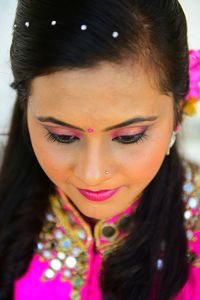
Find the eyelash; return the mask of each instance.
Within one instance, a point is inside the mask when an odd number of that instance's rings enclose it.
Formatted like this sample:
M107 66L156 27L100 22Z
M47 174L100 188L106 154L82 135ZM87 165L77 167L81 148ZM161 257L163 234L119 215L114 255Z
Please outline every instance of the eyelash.
M125 135L114 138L113 141L116 141L122 144L131 144L135 143L137 144L144 141L147 137L146 130L144 132L133 135ZM74 136L66 135L57 135L52 133L48 131L47 136L48 141L55 142L56 142L60 144L69 144L73 143L77 140L79 140L79 138ZM67 137L68 139L65 138Z

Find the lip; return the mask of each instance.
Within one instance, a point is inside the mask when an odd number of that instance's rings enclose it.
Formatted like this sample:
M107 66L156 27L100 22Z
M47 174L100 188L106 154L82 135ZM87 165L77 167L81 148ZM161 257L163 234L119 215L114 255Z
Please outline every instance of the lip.
M94 191L87 190L85 189L81 189L77 188L80 193L85 197L90 200L97 202L103 201L108 199L110 198L119 191L120 187L119 187L115 189L106 190Z

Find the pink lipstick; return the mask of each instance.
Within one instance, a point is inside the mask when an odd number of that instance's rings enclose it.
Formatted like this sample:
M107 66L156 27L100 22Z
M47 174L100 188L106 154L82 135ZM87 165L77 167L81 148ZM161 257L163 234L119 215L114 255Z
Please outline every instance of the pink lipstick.
M106 200L114 195L120 188L119 186L118 188L109 190L105 190L95 191L96 192L84 189L78 189L79 192L88 199L94 201L102 201Z

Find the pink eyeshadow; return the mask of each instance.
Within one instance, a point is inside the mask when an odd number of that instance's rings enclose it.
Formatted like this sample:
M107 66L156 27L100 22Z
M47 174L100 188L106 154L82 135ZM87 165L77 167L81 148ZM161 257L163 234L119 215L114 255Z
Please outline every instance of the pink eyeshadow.
M67 135L79 137L79 138L83 136L76 130L68 128L70 129L63 129L59 127L51 126L45 126L47 130L49 130L51 133L59 135Z
M149 126L144 126L140 127L138 126L136 127L130 127L122 129L117 130L112 133L111 134L111 138L114 138L121 135L134 135L144 132L147 128Z

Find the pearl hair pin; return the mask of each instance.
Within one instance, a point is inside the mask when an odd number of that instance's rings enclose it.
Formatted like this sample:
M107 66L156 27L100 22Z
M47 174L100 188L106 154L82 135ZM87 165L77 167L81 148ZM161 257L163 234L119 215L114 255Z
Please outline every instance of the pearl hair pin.
M112 32L112 37L114 38L118 38L119 34L119 32L115 31ZM82 24L80 28L84 31L87 30L88 27L86 26L88 25ZM51 22L51 26L55 26L57 23L57 21L56 20L52 20ZM25 24L25 25L27 28L30 27L30 22L26 21ZM17 26L17 24L14 24L14 28L18 27Z
M85 25L81 25L81 30L86 30L87 29L87 25L83 24Z
M120 34L116 31L115 30L112 34L113 38L117 38L119 35Z
M57 22L54 20L51 22L52 27L53 26L55 26Z

